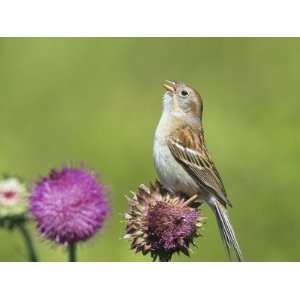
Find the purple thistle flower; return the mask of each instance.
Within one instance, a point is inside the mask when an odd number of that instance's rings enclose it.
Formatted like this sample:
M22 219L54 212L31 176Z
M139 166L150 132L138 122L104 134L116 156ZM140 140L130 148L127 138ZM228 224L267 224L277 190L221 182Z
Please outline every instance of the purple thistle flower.
M86 240L94 235L103 225L108 213L108 205L104 190L102 185L98 183L96 177L86 170L77 168L71 168L67 167L60 170L52 170L49 176L43 178L33 187L30 199L30 203L31 211L37 222L37 226L41 234L49 239L62 244L66 243L71 245L77 242Z
M152 242L152 247L157 250L162 249L168 251L173 250L179 247L185 247L186 243L186 238L192 236L195 232L196 228L196 224L198 217L198 213L196 210L189 207L179 207L171 205L165 202L159 202L154 206L150 208L148 214L147 218L149 234L149 238Z
M143 185L140 186L138 190L129 201L129 210L125 217L127 221L126 233L125 238L132 240L131 248L137 252L141 251L145 255L150 253L154 260L158 257L162 261L170 261L173 254L181 252L189 256L189 246L198 235L198 228L202 226L203 219L198 208L193 207L195 198L188 199L174 195L168 194L158 182L149 188Z

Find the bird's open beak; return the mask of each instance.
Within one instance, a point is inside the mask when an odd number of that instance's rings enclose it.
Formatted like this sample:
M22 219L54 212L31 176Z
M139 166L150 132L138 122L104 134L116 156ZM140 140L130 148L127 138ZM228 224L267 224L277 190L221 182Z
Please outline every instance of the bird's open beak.
M176 89L176 83L175 81L165 80L164 84L163 82L163 87L168 91L172 93L175 93Z

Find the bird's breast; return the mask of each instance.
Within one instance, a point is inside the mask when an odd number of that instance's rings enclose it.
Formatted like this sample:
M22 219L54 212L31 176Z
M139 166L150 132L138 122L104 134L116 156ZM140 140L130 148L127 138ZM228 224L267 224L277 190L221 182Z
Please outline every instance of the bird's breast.
M183 193L189 196L193 196L195 194L201 194L199 187L195 182L179 163L175 160L166 143L164 139L162 140L156 136L154 142L154 147L153 151L154 161L155 167L159 178L162 184L169 190L176 193Z

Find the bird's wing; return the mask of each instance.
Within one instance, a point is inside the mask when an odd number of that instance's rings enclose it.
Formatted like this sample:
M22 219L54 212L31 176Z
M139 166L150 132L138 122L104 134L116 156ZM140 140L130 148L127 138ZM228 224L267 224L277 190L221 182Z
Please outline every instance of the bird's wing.
M205 144L203 131L194 129L189 126L184 126L176 130L168 139L168 146L173 156L193 178L198 185L216 196L219 201L226 207L227 205L232 206L228 198L221 178L214 164L209 155Z

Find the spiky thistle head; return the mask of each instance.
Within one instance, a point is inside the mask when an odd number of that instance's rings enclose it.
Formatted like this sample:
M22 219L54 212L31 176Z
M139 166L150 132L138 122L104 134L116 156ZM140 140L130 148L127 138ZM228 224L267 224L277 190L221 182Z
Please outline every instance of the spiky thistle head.
M181 252L189 256L189 248L195 237L199 236L198 229L202 226L204 217L202 217L199 209L192 207L195 197L188 199L181 197L171 195L164 190L158 182L148 188L144 185L140 185L139 190L129 199L129 208L128 212L125 216L127 223L125 238L132 240L131 247L137 252L141 252L145 255L149 253L155 261L158 257L160 261L170 261L173 254Z
M30 198L30 205L32 214L36 220L38 229L43 236L60 244L72 244L77 242L86 240L94 235L98 230L102 228L108 213L108 205L103 185L99 183L95 175L91 172L83 168L78 168L66 167L59 170L52 170L48 176L43 178L36 183L33 187Z

